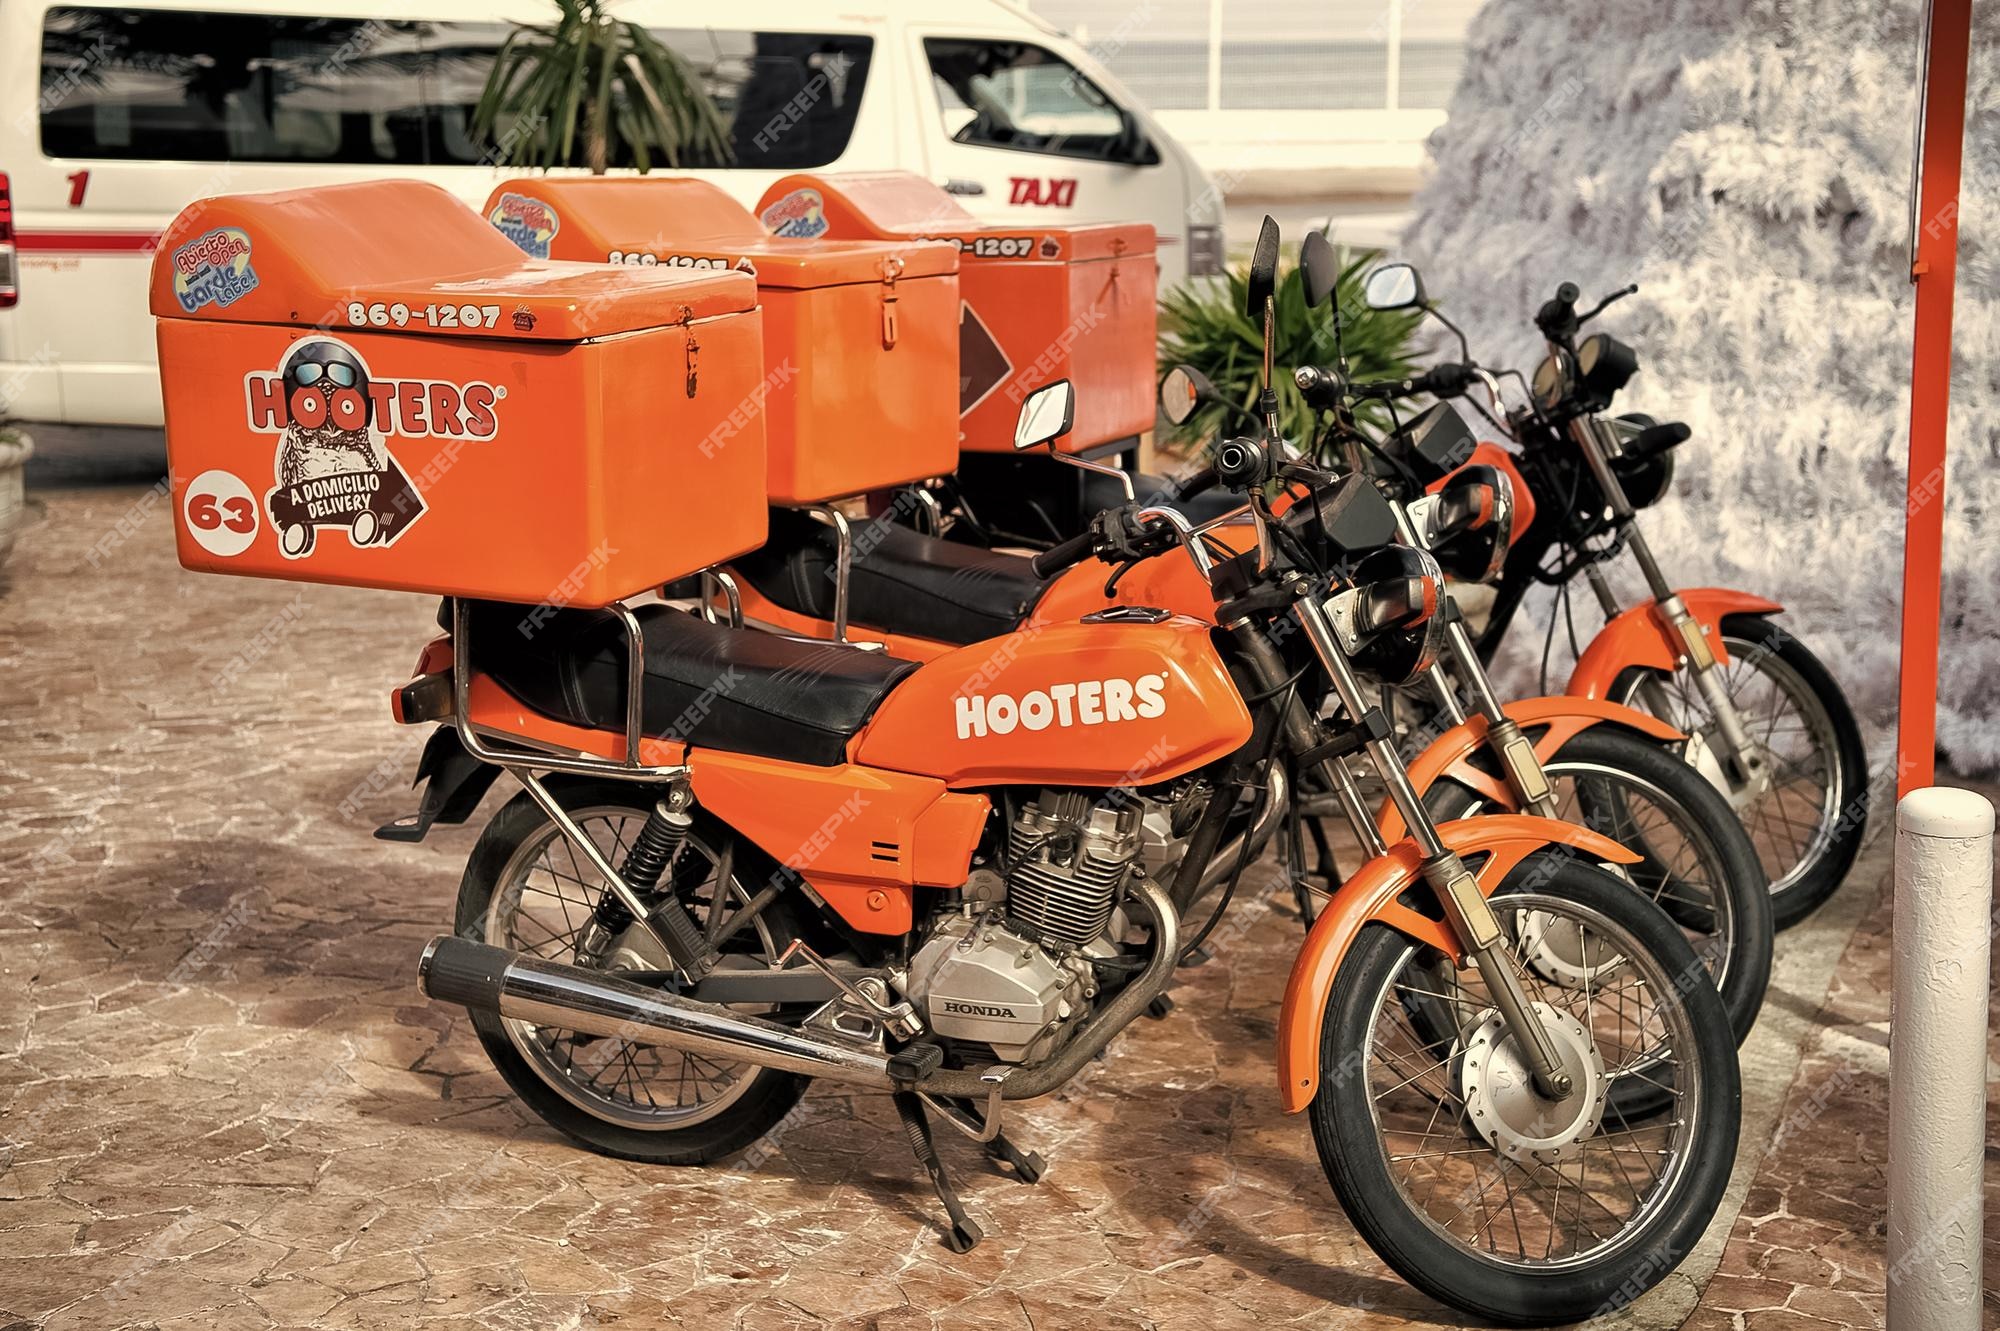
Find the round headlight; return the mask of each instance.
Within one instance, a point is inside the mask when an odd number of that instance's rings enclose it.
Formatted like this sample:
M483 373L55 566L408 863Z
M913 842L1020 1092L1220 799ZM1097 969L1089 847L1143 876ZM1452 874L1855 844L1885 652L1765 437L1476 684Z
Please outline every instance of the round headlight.
M1435 616L1444 596L1443 574L1436 560L1427 551L1399 544L1380 547L1362 558L1353 570L1351 599L1346 628L1352 645L1350 655L1356 668L1388 684L1403 683L1421 673L1435 661L1442 622Z
M1607 400L1626 385L1637 371L1637 357L1634 349L1607 334L1600 333L1585 339L1577 348L1577 372L1582 385L1591 396L1600 400Z
M1506 473L1487 463L1461 467L1437 493L1429 525L1431 551L1446 574L1462 581L1486 581L1499 573L1512 542L1515 507L1512 483Z
M1562 353L1551 351L1538 366L1532 379L1532 393L1537 404L1544 411L1553 410L1567 394L1569 378Z

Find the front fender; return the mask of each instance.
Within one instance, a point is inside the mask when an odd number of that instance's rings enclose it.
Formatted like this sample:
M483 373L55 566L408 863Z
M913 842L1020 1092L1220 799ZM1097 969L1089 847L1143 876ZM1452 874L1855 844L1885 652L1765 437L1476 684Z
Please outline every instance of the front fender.
M1414 842L1406 839L1365 865L1343 883L1314 924L1296 960L1287 985L1278 1025L1277 1071L1282 1109L1291 1114L1306 1108L1317 1091L1324 1014L1335 978L1350 947L1366 925L1379 921L1459 962L1463 953L1448 926L1401 903L1398 898L1421 877L1423 855ZM1600 834L1560 821L1509 814L1493 814L1441 824L1438 832L1447 846L1462 857L1487 856L1474 875L1481 892L1489 897L1528 855L1550 845L1565 844L1592 858L1624 864L1636 863L1640 857Z
M1564 690L1568 695L1590 698L1608 698L1618 676L1631 667L1640 667L1670 673L1679 667L1685 649L1674 629L1658 611L1656 601L1649 600L1624 610L1604 625L1579 658ZM1780 604L1751 594L1720 588L1695 588L1676 592L1710 640L1710 646L1719 663L1729 659L1720 637L1721 621L1726 617L1739 614L1766 615L1783 611Z
M1671 725L1637 709L1592 698L1561 695L1520 700L1502 705L1504 713L1529 734L1536 759L1544 763L1575 735L1597 724L1613 724L1660 742L1677 742L1687 737ZM1475 791L1500 808L1511 810L1520 807L1512 788L1503 777L1494 776L1474 765L1469 758L1485 743L1487 724L1484 717L1474 716L1438 736L1409 765L1410 782L1421 799L1440 779L1449 779ZM1378 825L1385 843L1393 845L1407 835L1407 825L1393 801L1385 799L1378 812Z

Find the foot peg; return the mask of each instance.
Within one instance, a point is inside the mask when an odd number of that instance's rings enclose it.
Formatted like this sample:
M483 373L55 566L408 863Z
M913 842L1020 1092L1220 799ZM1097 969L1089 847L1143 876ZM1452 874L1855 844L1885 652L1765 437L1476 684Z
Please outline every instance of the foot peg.
M923 1166L950 1221L943 1240L946 1247L955 1253L967 1253L982 1240L984 1231L967 1215L936 1152L923 1102L917 1094L905 1091L893 1093L892 1098L902 1121L906 1136L919 1163Z
M1175 1007L1172 999L1168 994L1162 993L1152 999L1145 1010L1145 1015L1149 1018L1155 1020L1163 1020Z

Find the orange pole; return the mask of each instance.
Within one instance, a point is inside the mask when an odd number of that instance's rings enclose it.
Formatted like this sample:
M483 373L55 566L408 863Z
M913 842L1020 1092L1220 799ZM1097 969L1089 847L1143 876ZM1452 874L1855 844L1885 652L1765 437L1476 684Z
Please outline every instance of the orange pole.
M1898 796L1933 783L1939 648L1945 466L1952 350L1952 325L1971 10L1971 0L1932 0L1929 10L1921 109L1920 184L1913 223L1911 279L1916 287L1899 698Z

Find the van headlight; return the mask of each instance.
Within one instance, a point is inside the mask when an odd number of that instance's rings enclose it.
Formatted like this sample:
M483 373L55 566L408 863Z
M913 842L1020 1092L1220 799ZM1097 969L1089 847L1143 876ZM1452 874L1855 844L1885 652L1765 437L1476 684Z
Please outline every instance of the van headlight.
M1223 229L1220 224L1195 224L1189 226L1186 235L1188 262L1188 276L1193 277L1219 276L1224 270L1224 250Z

